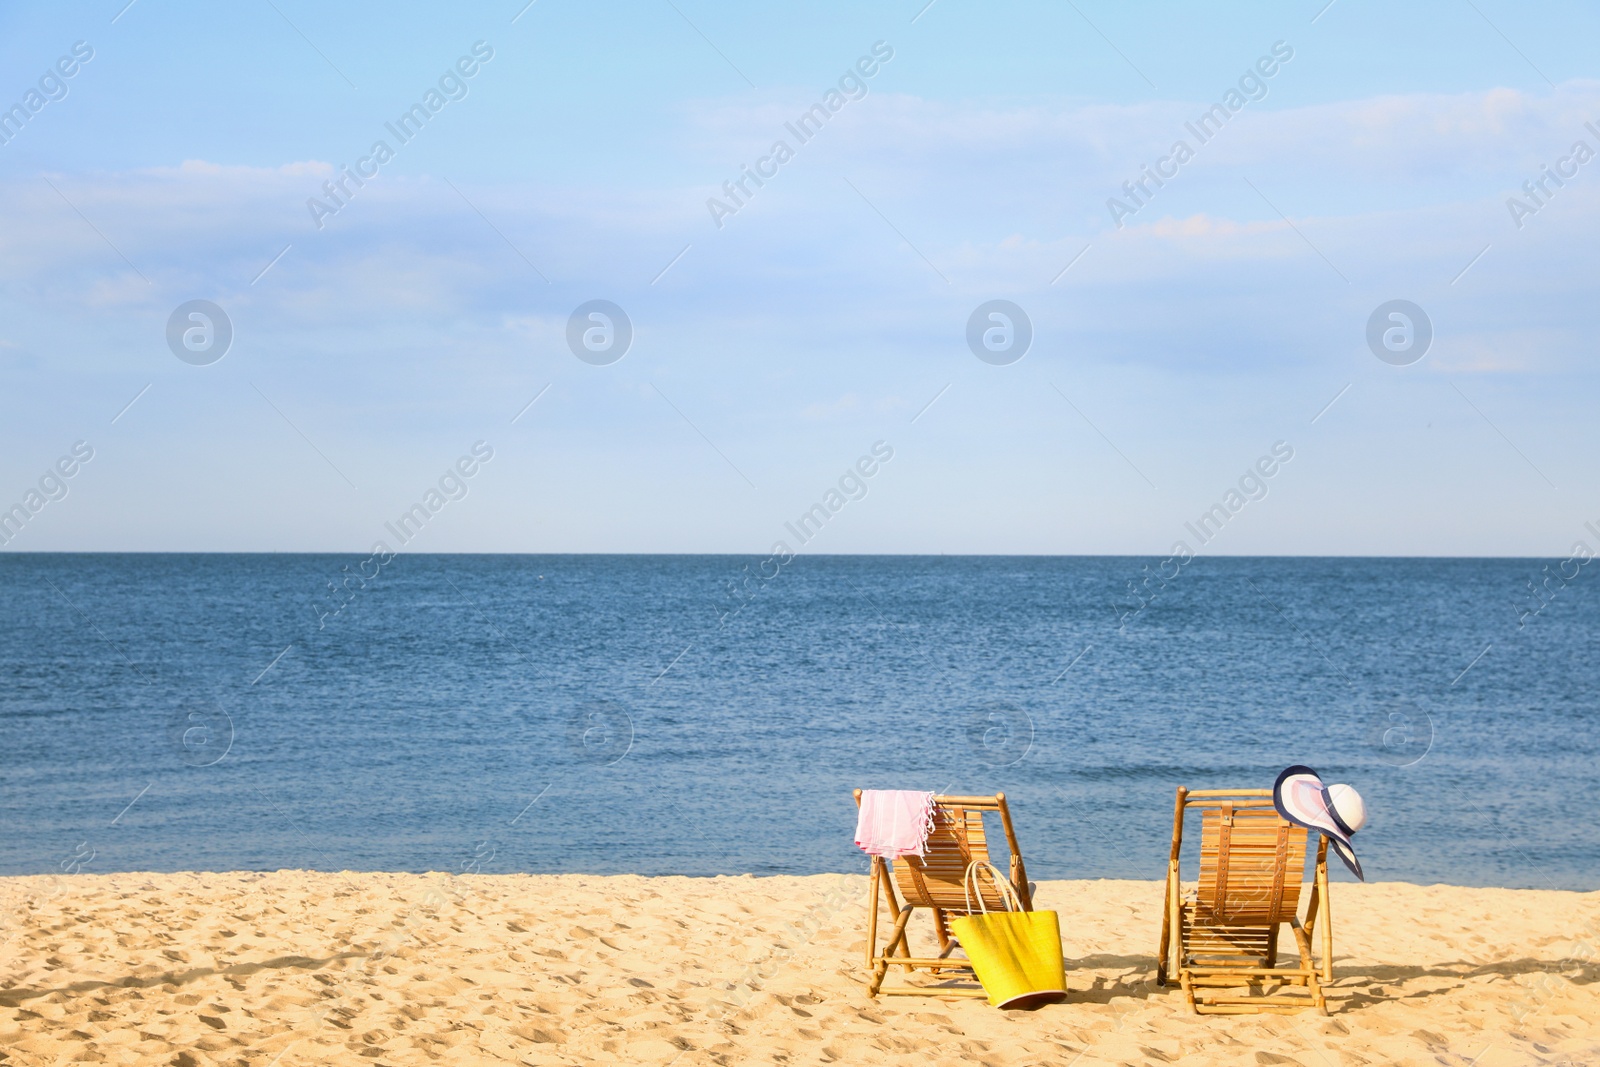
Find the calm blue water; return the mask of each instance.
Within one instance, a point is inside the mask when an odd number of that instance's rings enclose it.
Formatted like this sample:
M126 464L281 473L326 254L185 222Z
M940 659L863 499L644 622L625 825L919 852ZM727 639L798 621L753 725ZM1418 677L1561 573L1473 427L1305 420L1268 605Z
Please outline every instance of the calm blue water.
M354 581L337 615L326 585L360 569L362 557L323 555L0 555L0 872L282 868L763 874L864 870L852 843L852 786L1008 791L1034 878L1162 876L1175 786L1268 786L1282 766L1301 761L1361 789L1373 814L1357 843L1370 879L1595 889L1600 886L1600 838L1595 809L1600 592L1585 573L1518 631L1523 586L1544 560L1200 559L1119 631L1116 603L1149 560L1129 558L827 557L799 559L737 601L723 588L760 560L719 556L402 556Z

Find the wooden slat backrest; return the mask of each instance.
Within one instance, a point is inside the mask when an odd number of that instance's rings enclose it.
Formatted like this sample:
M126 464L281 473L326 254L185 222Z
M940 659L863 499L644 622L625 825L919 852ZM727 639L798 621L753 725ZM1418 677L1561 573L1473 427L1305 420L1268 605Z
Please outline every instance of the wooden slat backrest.
M1307 841L1307 831L1283 821L1268 801L1245 797L1208 803L1201 812L1200 868L1195 919L1202 925L1235 926L1265 926L1288 921L1296 912L1304 873Z
M959 915L968 914L967 896L963 888L963 881L969 862L990 862L982 810L999 810L995 804L954 804L947 800L937 805L934 831L929 836L923 859L910 855L892 861L896 884L906 903L913 906L938 908ZM978 883L985 905L991 910L1005 910L1008 906L988 875L981 875ZM972 906L977 907L977 897L974 893Z

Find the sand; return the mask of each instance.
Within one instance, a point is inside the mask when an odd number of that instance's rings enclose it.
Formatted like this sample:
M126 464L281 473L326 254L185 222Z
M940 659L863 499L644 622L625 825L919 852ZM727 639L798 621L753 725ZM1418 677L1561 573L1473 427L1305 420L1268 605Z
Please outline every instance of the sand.
M857 876L687 878L281 872L0 878L0 1064L427 1064L1072 1064L1181 1062L1199 1064L1600 1064L1600 894L1380 884L1334 886L1337 952L1329 1015L1196 1017L1177 992L1151 982L1162 894L1159 882L1042 882L1038 904L1060 911L1071 993L1066 1002L1029 1012L995 1010L982 1001L865 997L862 975L865 879Z

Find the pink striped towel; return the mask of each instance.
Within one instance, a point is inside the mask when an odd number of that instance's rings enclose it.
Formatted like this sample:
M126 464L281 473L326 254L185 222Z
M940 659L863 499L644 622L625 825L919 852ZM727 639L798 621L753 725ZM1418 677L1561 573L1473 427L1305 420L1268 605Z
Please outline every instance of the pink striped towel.
M934 828L934 794L930 792L902 790L863 790L854 842L867 854L893 859L909 855L924 856L928 836Z

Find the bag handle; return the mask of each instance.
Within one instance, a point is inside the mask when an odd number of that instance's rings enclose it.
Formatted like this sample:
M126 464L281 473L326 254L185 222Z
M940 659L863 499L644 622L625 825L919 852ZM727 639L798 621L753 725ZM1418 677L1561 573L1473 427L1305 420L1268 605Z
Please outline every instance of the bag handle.
M990 877L1008 906L1006 910L1018 912L1024 911L1014 886L1001 873L993 864L982 861L972 861L968 866L964 875L963 886L966 906L969 914L975 913L972 903L974 893L976 893L978 904L977 913L987 914L987 906L982 894L977 875L980 869L987 869Z

